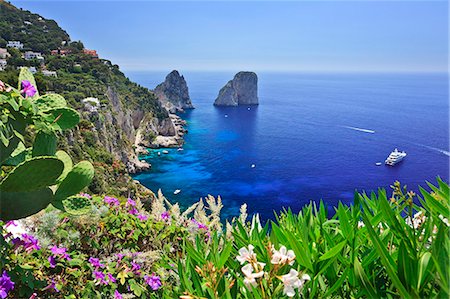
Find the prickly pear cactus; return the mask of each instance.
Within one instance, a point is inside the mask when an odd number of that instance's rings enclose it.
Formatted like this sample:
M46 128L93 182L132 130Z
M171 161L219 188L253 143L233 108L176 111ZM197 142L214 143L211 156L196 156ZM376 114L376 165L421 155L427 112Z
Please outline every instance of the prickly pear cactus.
M25 161L18 165L10 172L7 175L0 184L0 191L9 192L20 192L35 191L55 184L58 177L63 173L64 165L62 161L55 157L43 157L36 157Z
M86 213L90 212L92 207L91 202L88 198L81 196L72 196L62 200L62 205L65 211L70 214L75 216L80 215L86 214Z
M68 154L62 151L56 152L57 139L56 132L75 127L78 123L80 118L78 112L68 107L62 96L53 94L39 96L33 75L26 68L22 68L19 77L19 90L11 88L7 90L0 91L0 109L2 113L0 117L0 166L15 166L10 172L2 173L9 168L2 168L0 175L0 220L8 220L24 218L45 209L50 203L62 210L77 216L90 210L90 202L86 197L74 196L90 184L94 175L93 166L88 161L83 161L73 166L72 160ZM24 136L27 127L37 130L32 148L26 148ZM27 92L21 91L22 86L27 87ZM29 83L36 89L36 94L30 87ZM22 96L21 92L25 93L26 99ZM29 81L23 84L23 80Z
M81 161L72 168L72 169L62 181L59 185L55 193L55 201L60 201L66 198L76 194L81 191L90 184L94 175L94 169L91 163L87 161Z
M41 131L39 131L36 135L34 143L33 142L32 155L33 157L40 156L48 156L55 155L56 152L57 140L56 134L52 131L47 132Z

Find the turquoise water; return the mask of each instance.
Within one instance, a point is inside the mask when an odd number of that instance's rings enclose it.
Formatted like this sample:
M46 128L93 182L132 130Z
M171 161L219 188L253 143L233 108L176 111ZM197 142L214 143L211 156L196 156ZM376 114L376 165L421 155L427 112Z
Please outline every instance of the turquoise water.
M446 74L307 74L259 73L259 106L230 108L212 106L220 88L232 77L233 73L183 73L187 81L192 101L196 108L181 115L188 123L184 150L169 149L169 154L157 155L157 150L153 150L145 159L152 164L152 169L134 177L155 192L159 187L170 200L180 202L184 207L209 194L221 196L225 206L224 211L225 216L236 215L242 203L247 203L250 211L261 213L264 218L273 218L273 212L288 206L296 211L311 200L317 201L323 199L331 209L338 201L351 202L355 189L370 191L380 187L388 188L397 179L415 190L427 180L434 181L437 175L448 181L449 175L449 126L448 79ZM128 73L134 81L152 89L165 78L165 73L142 73ZM375 166L375 162L382 162L395 147L407 151L408 155L397 167ZM177 189L182 189L178 196L172 193Z

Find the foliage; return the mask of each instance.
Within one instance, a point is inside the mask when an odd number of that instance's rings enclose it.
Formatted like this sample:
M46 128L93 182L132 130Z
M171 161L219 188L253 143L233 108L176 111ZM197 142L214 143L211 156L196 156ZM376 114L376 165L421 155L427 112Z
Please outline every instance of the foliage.
M50 203L63 210L68 203L78 201L71 197L88 186L94 174L94 170L91 164L85 160L72 167L72 160L65 152L56 152L57 133L76 126L79 120L79 115L74 109L67 108L64 98L56 94L40 96L33 76L26 68L22 68L19 77L19 84L18 89L7 87L0 80L0 107L1 111L0 128L0 163L2 167L0 186L0 218L4 220L19 219L29 216L47 207ZM28 147L24 136L30 132L26 130L32 130L34 138L32 145ZM49 188L53 185L53 190Z
M67 33L59 27L55 21L46 19L36 14L34 14L28 11L18 9L5 1L0 1L0 28L3 28L0 32L0 47L4 47L7 41L23 41L25 49L46 53L49 53L51 49L56 49L61 46L62 42L70 40L70 39Z
M49 207L42 216L30 218L27 222L37 239L27 235L15 239L4 231L1 238L0 265L16 283L9 296L29 296L34 292L39 296L57 298L131 298L264 298L447 298L449 293L449 186L438 178L438 186L429 185L432 191L421 190L421 197L401 188L399 182L393 185L393 195L388 198L385 190L380 190L377 195L355 194L355 200L352 206L337 205L335 215L329 218L324 204L309 203L297 216L287 209L262 227L256 214L247 222L246 207L242 206L241 215L223 228L219 217L222 206L220 198L206 197L206 204L201 200L181 214L178 204L171 204L160 192L147 209L136 199L93 196L93 205L86 215L74 216ZM414 204L415 198L421 202L421 206ZM86 193L77 196L90 198Z

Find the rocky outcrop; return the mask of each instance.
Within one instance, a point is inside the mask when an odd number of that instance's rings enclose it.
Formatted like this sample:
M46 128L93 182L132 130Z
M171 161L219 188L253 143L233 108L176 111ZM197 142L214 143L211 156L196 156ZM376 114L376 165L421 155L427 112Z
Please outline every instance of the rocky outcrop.
M157 86L154 91L161 103L164 108L171 113L182 112L186 109L193 109L194 107L190 99L189 94L188 88L184 77L180 75L178 71L174 70L166 76L165 81Z
M258 105L257 85L258 79L256 73L252 72L239 72L234 76L233 80L230 80L219 92L219 94L214 103L214 105L219 106L227 106L250 105Z

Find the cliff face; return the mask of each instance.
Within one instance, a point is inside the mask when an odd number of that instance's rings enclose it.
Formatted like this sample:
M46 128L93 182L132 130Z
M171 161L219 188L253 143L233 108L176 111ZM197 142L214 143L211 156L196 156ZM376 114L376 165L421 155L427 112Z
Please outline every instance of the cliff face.
M219 94L214 103L214 105L219 106L227 106L250 105L258 105L257 86L258 81L257 76L254 72L239 72L234 76L233 80L230 80L219 92Z
M193 109L194 107L190 99L189 94L188 88L184 77L180 75L178 71L174 70L166 76L165 81L157 86L154 91L163 106L171 113L181 112L185 109Z

